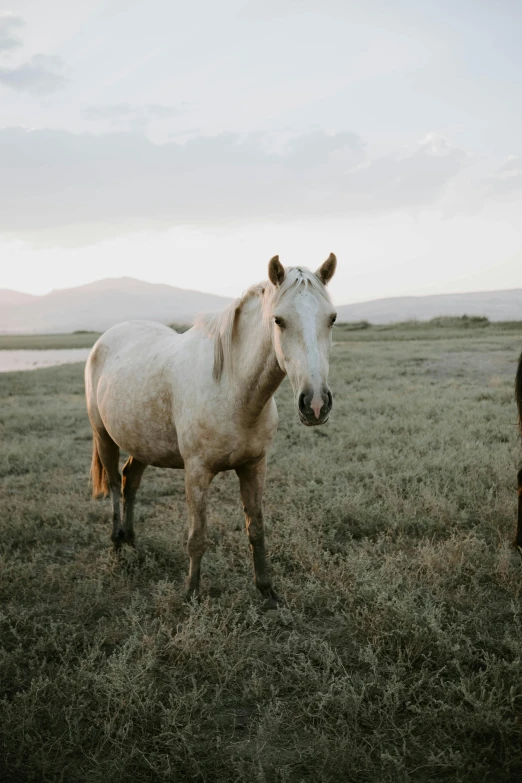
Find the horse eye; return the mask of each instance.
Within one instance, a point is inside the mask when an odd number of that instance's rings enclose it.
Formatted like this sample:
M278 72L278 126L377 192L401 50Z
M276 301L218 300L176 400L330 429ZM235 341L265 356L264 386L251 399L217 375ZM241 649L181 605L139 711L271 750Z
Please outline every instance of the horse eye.
M332 327L335 323L337 318L337 314L334 314L331 318L330 324Z
M277 325L281 328L285 328L285 324L282 318L276 316L274 319L276 325Z

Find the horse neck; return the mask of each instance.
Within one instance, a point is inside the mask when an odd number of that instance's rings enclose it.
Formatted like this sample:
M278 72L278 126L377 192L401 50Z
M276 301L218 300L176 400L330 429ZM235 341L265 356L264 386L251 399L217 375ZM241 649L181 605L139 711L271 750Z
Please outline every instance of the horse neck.
M237 326L234 362L234 371L236 392L241 409L247 413L249 419L256 419L262 412L284 378L285 373L280 369L272 342L270 330L263 322L261 299L257 299L242 309Z

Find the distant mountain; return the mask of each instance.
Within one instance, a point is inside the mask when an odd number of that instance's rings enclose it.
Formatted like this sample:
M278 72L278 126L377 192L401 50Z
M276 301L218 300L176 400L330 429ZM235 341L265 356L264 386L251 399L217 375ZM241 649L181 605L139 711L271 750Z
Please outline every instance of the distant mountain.
M56 290L42 296L35 296L7 290L0 290L0 332L25 332L48 333L81 330L104 331L119 322L130 319L154 320L166 323L191 323L199 313L220 311L233 300L227 298L160 284L152 284L127 277L102 280L75 288Z
M85 330L103 331L116 323L130 319L154 320L166 323L191 323L199 313L223 310L232 300L227 298L160 284L152 284L127 277L105 279L75 288L56 290L43 296L35 296L0 288L0 332L27 332L46 333ZM444 315L474 315L487 316L491 321L508 320L522 320L522 289L475 293L387 298L337 307L339 322L366 320L377 325L414 319L425 320Z
M341 306L337 308L339 322L359 321L365 320L375 324L384 324L412 320L427 320L440 316L454 316L471 315L486 316L492 321L522 320L522 289L510 289L510 290L457 294L449 294L387 298Z
M28 302L36 298L30 294L24 293L9 289L0 289L0 306L2 307L12 305L16 305Z

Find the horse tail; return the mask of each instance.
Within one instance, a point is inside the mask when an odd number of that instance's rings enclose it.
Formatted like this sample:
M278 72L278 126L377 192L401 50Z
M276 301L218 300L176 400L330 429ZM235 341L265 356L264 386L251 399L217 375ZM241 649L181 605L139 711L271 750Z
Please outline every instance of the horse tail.
M100 495L106 497L109 493L108 477L105 469L103 466L99 454L96 438L93 434L93 441L92 458L90 474L92 485L92 496L97 499Z
M518 418L518 427L522 436L522 353L519 360L517 372L517 376L515 380L515 398L517 402Z

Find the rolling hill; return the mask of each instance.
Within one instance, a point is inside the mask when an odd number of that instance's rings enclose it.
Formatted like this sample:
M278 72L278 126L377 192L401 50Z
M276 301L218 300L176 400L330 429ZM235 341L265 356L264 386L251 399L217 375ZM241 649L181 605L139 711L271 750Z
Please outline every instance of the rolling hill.
M156 320L166 323L191 323L199 312L211 312L223 309L231 300L227 298L160 284L153 284L130 278L125 277L105 279L75 288L55 290L43 296L33 296L0 289L0 332L24 332L49 333L82 330L104 331L119 322L130 319Z
M6 307L12 305L17 305L27 303L37 298L30 294L17 291L10 289L0 289L0 307Z
M375 324L384 324L414 320L427 320L440 316L486 316L492 321L522 320L522 289L509 289L511 290L466 293L386 298L337 307L339 322L360 321L365 320Z

